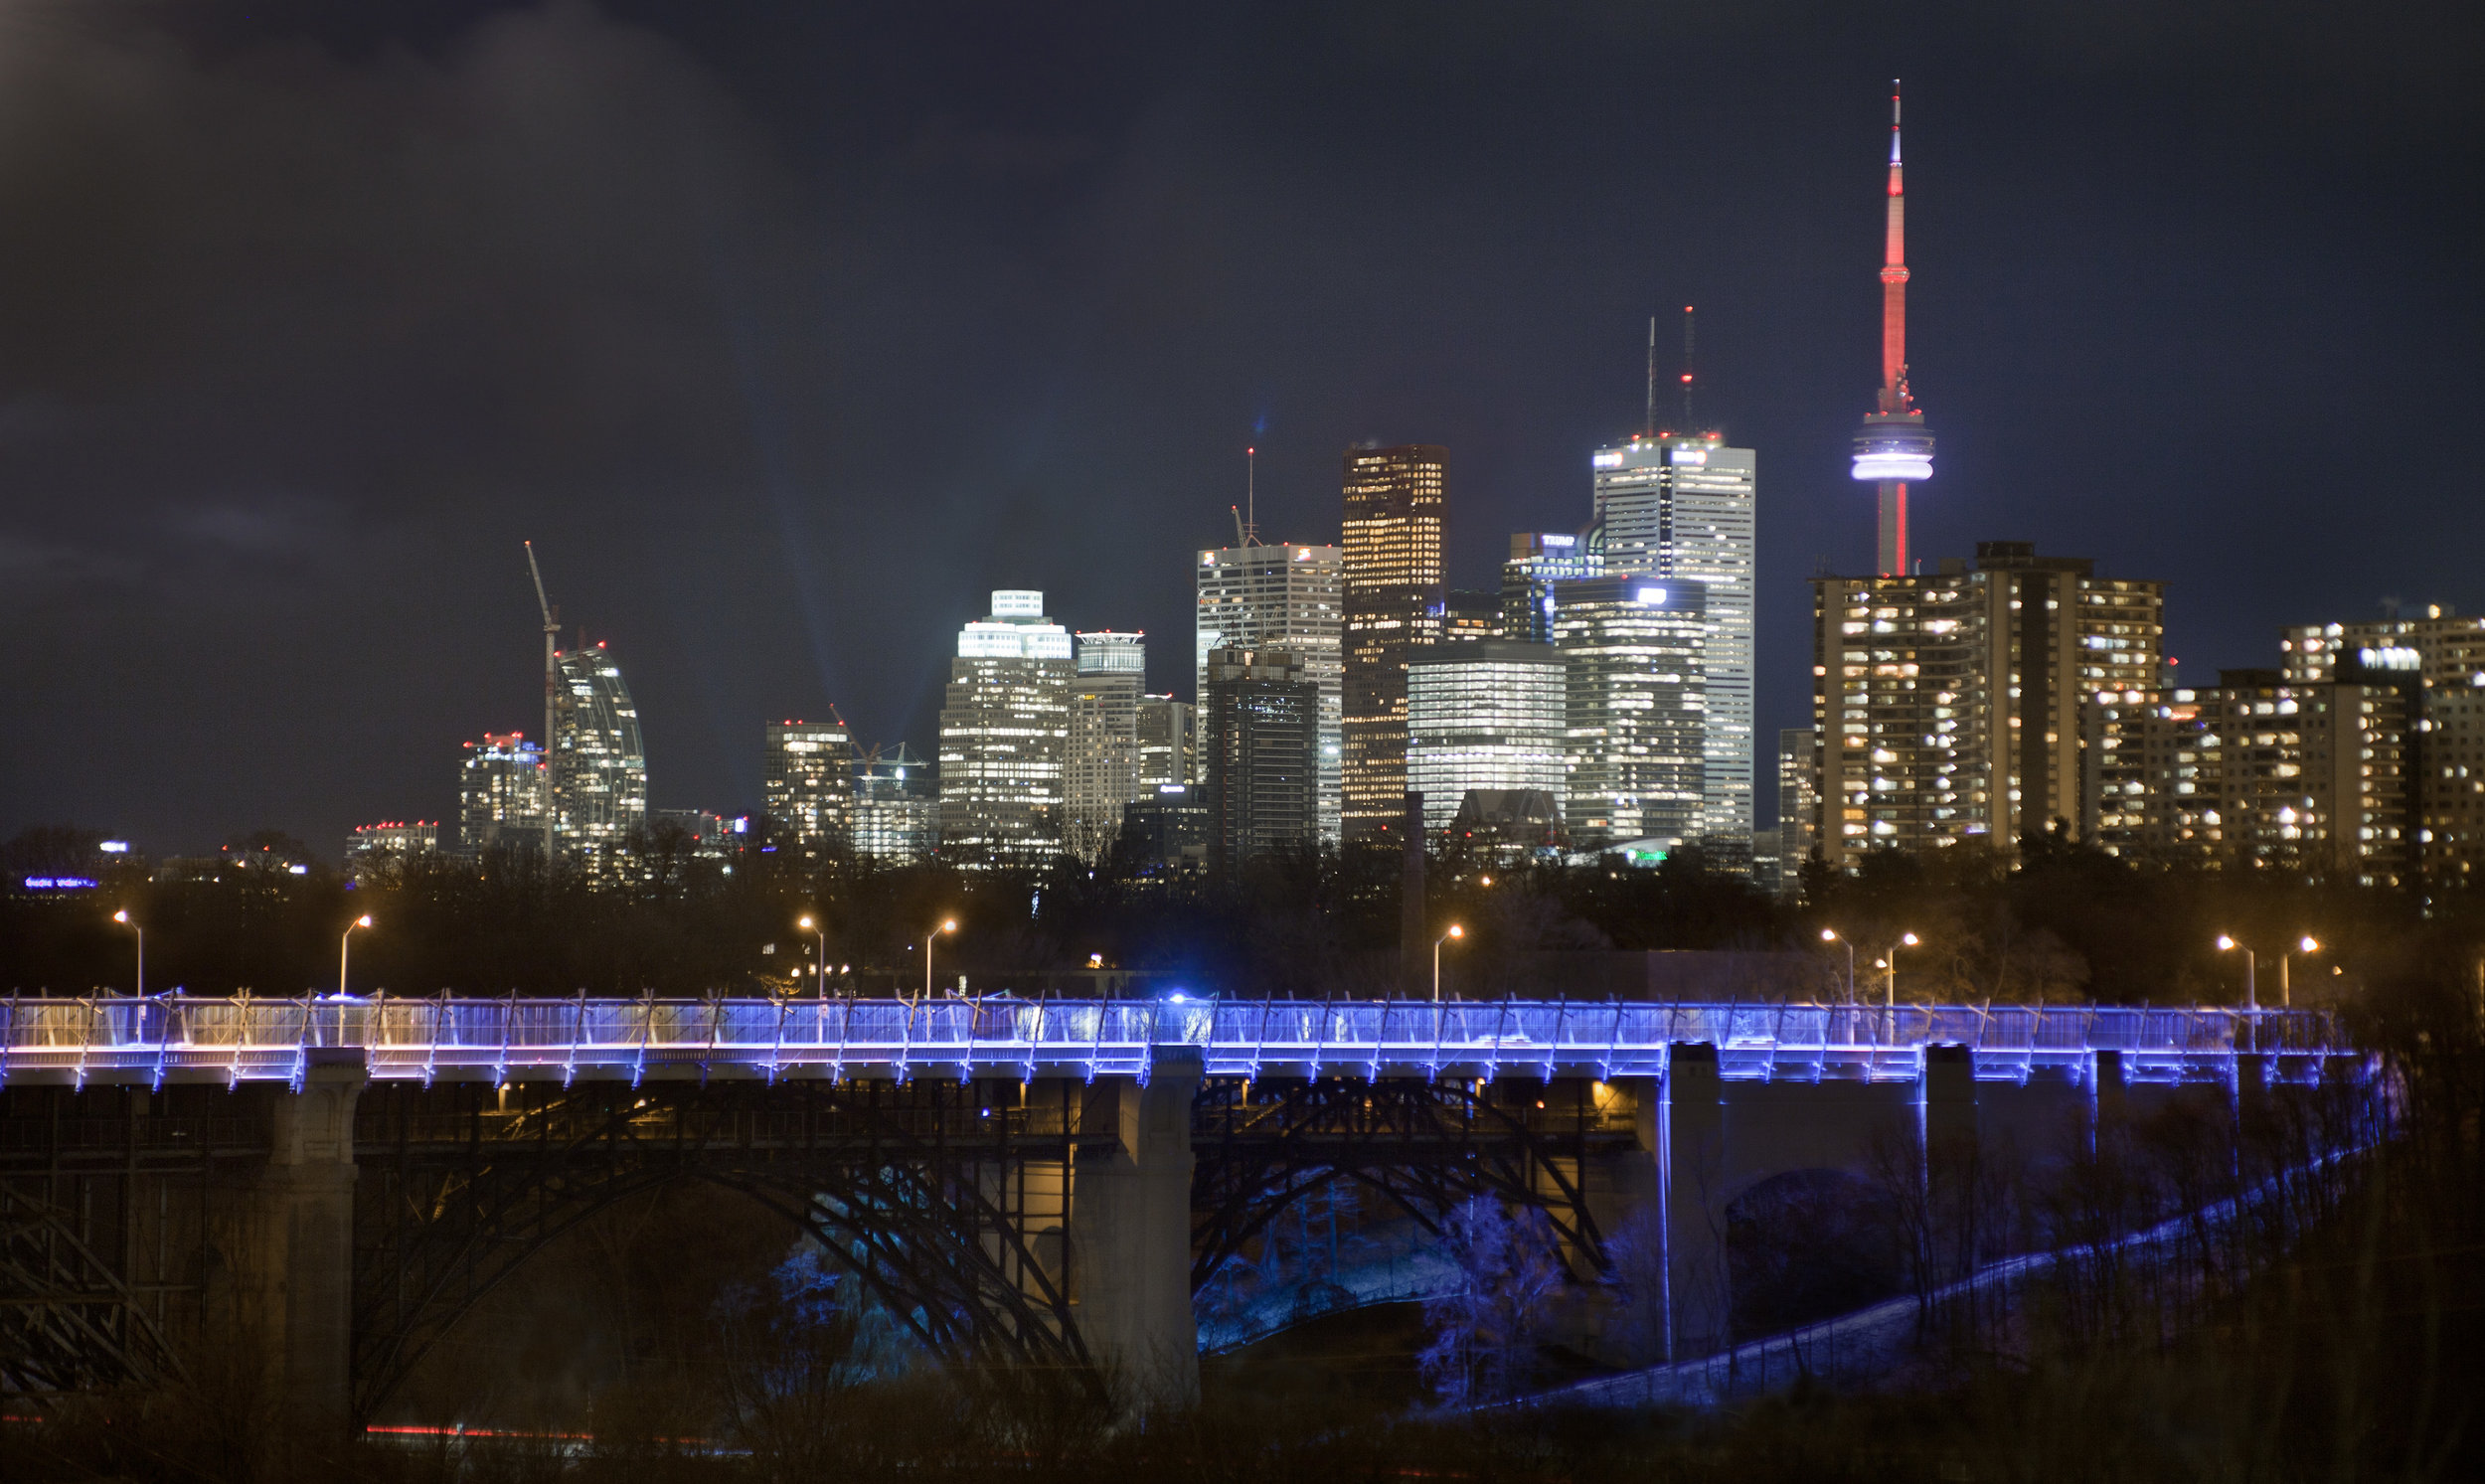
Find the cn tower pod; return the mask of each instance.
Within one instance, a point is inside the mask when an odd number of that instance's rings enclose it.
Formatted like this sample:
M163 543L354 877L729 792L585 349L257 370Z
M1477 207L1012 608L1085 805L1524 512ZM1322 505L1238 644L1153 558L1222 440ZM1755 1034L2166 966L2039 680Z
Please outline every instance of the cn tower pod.
M1852 477L1859 481L1919 481L1931 478L1934 438L1920 412L1911 410L1902 412L1872 412L1865 417L1854 439Z

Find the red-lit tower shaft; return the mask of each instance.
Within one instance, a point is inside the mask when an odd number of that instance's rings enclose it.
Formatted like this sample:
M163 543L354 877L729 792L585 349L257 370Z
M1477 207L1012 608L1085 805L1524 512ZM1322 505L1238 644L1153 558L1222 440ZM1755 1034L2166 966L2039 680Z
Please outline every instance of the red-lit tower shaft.
M1881 273L1884 289L1882 384L1877 402L1883 414L1904 415L1912 411L1905 383L1905 286L1909 273L1905 261L1905 206L1900 127L1900 96L1894 89L1891 153L1887 186L1885 264ZM1907 570L1906 482L1887 479L1879 481L1879 566L1883 576L1905 576Z

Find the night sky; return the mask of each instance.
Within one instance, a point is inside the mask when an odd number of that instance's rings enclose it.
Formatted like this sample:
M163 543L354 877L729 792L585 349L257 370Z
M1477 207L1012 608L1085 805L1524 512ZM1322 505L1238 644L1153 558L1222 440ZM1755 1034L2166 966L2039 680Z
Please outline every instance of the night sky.
M2485 55L2472 5L2107 1L1934 6L1790 4L759 5L0 4L0 829L77 822L172 854L273 826L333 857L353 823L453 816L457 744L489 730L541 731L540 631L520 541L535 539L563 616L613 646L642 710L657 807L755 808L764 720L840 711L862 740L930 743L954 633L996 585L1042 587L1061 622L1149 631L1152 688L1189 690L1191 552L1230 540L1247 443L1259 445L1259 523L1275 539L1335 540L1340 451L1360 439L1447 444L1453 585L1492 586L1509 532L1583 523L1591 446L1639 424L1646 317L1700 305L1703 419L1760 452L1761 733L1808 722L1808 574L1870 567L1873 492L1846 477L1847 442L1874 390L1887 79L1906 80L1912 384L1940 439L1939 473L1913 504L1920 556L2014 538L2171 583L2169 647L2189 676L2274 661L2279 624L2371 615L2384 597L2485 608L2477 455L2485 406Z

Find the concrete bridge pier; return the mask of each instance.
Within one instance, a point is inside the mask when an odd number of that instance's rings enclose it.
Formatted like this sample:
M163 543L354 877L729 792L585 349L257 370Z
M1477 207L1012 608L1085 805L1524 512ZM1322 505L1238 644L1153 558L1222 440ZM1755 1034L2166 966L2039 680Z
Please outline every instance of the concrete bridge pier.
M1110 1147L1081 1153L1076 1165L1070 1223L1072 1292L1085 1346L1129 1406L1186 1405L1199 1400L1198 1340L1190 1287L1192 1183L1191 1108L1204 1073L1197 1049L1159 1048L1146 1085L1130 1077L1104 1079L1118 1112L1118 1137Z
M239 1353L211 1358L210 1363L259 1365L264 1396L290 1420L313 1425L345 1425L352 1409L350 1389L355 1162L353 1136L355 1105L368 1079L360 1051L312 1051L300 1092L278 1089L273 1096L270 1145L265 1163L242 1176L224 1203L218 1245L225 1259L224 1335Z

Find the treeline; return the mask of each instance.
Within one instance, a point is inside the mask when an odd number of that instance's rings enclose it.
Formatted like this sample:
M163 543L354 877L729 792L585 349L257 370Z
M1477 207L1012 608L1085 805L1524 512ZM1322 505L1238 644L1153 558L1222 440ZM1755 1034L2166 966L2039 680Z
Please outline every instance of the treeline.
M702 859L676 833L632 842L603 876L550 868L526 854L411 859L353 880L315 864L301 874L252 862L302 858L280 835L248 836L229 867L175 876L126 857L94 857L89 836L53 828L0 845L10 884L64 860L103 861L94 891L0 894L0 993L126 991L134 979L134 937L110 915L122 908L147 932L149 990L289 995L334 988L344 924L368 912L376 925L352 939L352 987L398 993L751 994L815 986L823 931L832 987L880 993L922 982L923 936L952 920L933 945L937 983L1003 989L1019 976L1099 966L1164 972L1205 992L1363 995L1397 991L1402 864L1393 852L1324 851L1263 858L1232 879L1155 872L1115 859L1091 869L1066 859L1040 874L800 861L791 850ZM1879 852L1843 875L1810 863L1792 900L1774 899L1686 849L1656 868L1496 864L1447 846L1427 861L1425 916L1433 934L1456 922L1465 934L1444 950L1444 981L1455 993L1494 994L1537 989L1536 954L1729 948L1814 955L1822 972L1799 982L1843 988L1851 945L1857 994L1877 999L1889 991L1887 956L1896 947L1901 1001L2032 1003L2233 1003L2243 997L2245 953L2216 948L2222 934L2256 952L2259 1002L2277 1004L2282 969L2302 1003L2351 999L2363 965L2418 924L2485 925L2473 893L2419 895L2272 867L2223 872L2138 865L2049 834L2008 852L1971 844L1921 855Z

